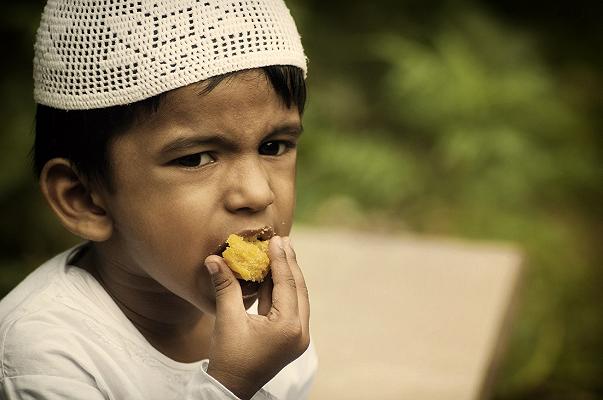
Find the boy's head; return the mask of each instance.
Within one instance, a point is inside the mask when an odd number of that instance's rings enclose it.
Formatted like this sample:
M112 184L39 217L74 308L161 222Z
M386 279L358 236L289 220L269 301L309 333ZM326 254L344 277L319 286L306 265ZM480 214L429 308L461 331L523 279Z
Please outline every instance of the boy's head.
M288 107L295 105L302 114L305 101L305 83L306 61L294 23L282 0L234 2L222 1L145 1L123 0L107 2L80 0L49 0L45 8L35 44L34 73L34 96L38 103L34 157L34 169L38 177L48 159L56 157L67 157L84 177L110 185L106 147L113 137L128 128L136 120L156 110L164 93L176 88L204 81L204 93L208 93L227 76L252 68L262 68L273 87Z
M142 279L149 279L202 309L213 311L213 288L202 263L230 233L269 226L280 236L290 231L294 206L296 143L301 130L301 116L305 101L305 57L293 20L281 0L233 2L227 1L63 1L48 2L38 32L34 62L35 98L38 103L34 163L44 195L63 224L75 234L96 243L96 263L112 265Z

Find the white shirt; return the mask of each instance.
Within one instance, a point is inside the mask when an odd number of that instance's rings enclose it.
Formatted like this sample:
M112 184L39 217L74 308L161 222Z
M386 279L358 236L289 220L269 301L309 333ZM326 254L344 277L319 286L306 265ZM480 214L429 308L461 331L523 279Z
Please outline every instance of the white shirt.
M222 399L238 399L235 395L205 372L209 361L203 360L192 363L183 363L172 360L155 349L131 323L95 278L83 269L67 264L74 248L58 255L35 270L0 302L0 398L8 400L19 399L113 399L117 400ZM254 396L252 400L271 399L303 399L307 397L317 366L315 351L312 344L304 354L284 368Z

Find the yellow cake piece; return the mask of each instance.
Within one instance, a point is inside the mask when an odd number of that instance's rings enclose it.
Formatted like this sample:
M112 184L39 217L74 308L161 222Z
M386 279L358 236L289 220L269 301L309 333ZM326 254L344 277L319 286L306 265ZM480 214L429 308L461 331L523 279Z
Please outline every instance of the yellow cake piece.
M244 238L235 234L231 234L227 240L228 247L223 251L222 255L227 264L237 277L247 281L262 282L268 272L270 260L268 256L268 240L259 240L255 237L249 238Z

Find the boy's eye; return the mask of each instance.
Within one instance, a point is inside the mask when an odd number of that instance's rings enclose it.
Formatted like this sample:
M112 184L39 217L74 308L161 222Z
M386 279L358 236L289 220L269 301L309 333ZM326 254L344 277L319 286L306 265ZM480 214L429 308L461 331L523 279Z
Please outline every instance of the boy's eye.
M199 152L201 153L196 153L181 157L176 159L173 163L183 167L192 168L199 167L215 162L215 159L207 152Z
M290 148L295 146L291 143L280 141L270 141L262 144L259 149L259 153L263 155L278 156L283 154Z

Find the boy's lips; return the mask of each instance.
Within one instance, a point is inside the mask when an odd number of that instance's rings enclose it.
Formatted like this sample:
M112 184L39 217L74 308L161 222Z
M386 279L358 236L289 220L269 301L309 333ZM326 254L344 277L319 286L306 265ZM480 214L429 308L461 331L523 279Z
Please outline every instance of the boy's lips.
M268 225L260 228L250 229L244 229L238 232L235 232L236 235L246 238L255 237L260 240L268 240L275 235L274 231L272 227ZM221 256L223 252L228 246L226 238L218 247L214 254L220 256Z

